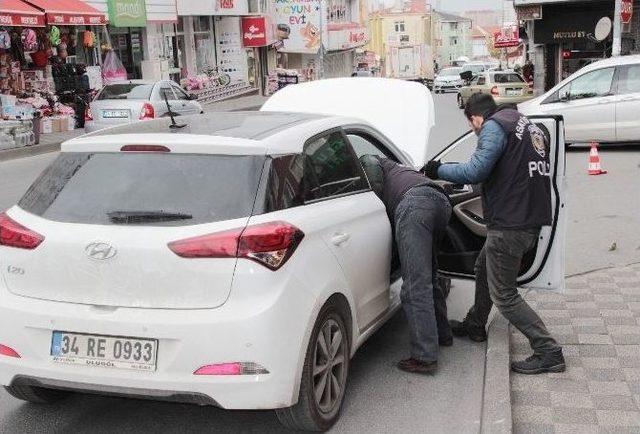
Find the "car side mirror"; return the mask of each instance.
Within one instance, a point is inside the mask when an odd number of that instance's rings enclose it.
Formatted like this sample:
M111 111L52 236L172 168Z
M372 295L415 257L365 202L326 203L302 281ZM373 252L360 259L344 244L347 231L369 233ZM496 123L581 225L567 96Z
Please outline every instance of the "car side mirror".
M570 97L569 91L563 90L565 91L560 91L559 96L559 101L564 102L565 102L569 101Z

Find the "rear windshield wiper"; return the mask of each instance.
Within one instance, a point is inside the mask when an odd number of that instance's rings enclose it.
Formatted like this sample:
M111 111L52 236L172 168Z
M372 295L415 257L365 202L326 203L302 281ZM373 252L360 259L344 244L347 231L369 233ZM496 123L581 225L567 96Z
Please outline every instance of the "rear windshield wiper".
M111 222L119 224L131 224L151 222L159 222L183 220L188 220L193 218L192 215L184 213L170 212L160 210L158 211L116 211L108 212L107 215Z

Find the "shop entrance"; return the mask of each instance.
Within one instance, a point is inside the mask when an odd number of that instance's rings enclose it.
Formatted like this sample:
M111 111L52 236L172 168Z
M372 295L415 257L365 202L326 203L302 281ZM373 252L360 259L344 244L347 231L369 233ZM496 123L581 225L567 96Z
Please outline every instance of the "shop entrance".
M127 75L129 79L136 79L141 78L142 74L140 64L143 59L142 29L138 28L111 28L110 33L111 47L115 52L127 71Z

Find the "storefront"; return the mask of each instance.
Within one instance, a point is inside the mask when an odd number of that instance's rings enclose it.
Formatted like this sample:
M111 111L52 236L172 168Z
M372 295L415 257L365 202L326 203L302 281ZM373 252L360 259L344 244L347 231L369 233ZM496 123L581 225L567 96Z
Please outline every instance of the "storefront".
M526 22L525 32L528 48L527 53L537 67L534 76L534 87L538 94L549 89L562 80L593 61L611 56L613 8L613 2L597 1L577 1L554 4L520 5L516 2L519 17Z
M122 63L126 70L128 79L138 79L142 77L142 72L141 63L144 59L143 40L144 29L147 25L147 21L145 0L112 0L107 3L109 20L108 35L112 49Z
M92 89L101 87L102 83L99 64L100 60L95 30L105 25L107 21L105 15L79 0L4 0L0 5L0 90L1 94L0 148L27 146L37 142L38 133L60 132L72 129L84 120L84 110Z

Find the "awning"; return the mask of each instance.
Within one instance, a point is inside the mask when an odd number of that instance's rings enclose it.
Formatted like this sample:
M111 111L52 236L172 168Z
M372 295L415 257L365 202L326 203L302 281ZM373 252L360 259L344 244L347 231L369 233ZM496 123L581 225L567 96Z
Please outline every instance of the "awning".
M28 3L45 12L47 25L106 25L107 21L106 15L81 0L24 0Z
M20 0L2 0L0 3L0 26L14 26L37 27L45 27L45 16L43 12L27 4Z

